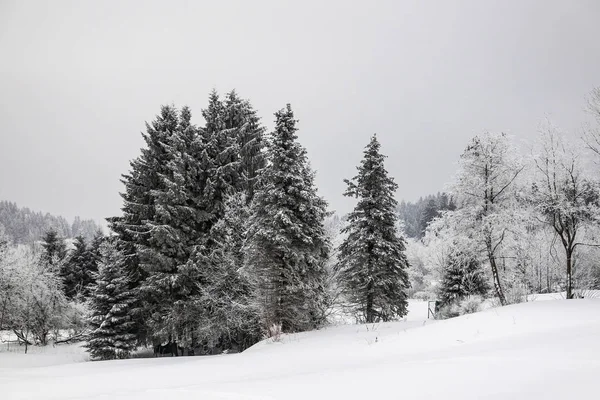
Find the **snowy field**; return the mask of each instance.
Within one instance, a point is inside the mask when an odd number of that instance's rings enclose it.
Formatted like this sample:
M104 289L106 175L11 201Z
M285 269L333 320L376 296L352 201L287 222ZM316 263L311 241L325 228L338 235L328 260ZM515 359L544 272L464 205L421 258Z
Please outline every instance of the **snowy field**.
M344 325L307 333L285 336L281 343L262 342L242 354L205 357L186 357L100 362L78 362L65 357L52 366L13 364L18 359L53 359L52 354L30 354L0 353L0 399L161 399L374 399L539 399L592 398L597 391L596 381L600 373L600 299L585 300L529 302L442 321L426 321L426 303L411 303L411 312L406 321L371 325Z

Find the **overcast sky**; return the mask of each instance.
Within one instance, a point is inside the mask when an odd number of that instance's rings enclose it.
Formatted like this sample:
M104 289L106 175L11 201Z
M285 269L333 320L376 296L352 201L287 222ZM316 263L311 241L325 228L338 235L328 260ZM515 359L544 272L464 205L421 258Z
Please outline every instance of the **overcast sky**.
M387 167L400 186L396 198L410 200L444 189L469 138L485 130L504 131L523 139L534 138L538 123L547 115L575 139L584 116L584 96L600 82L600 2L596 0L414 1L148 1L42 1L0 0L0 199L15 201L20 205L72 218L76 215L97 220L120 213L120 176L139 153L144 122L152 120L162 104L189 105L195 114L194 122L203 124L200 112L212 87L223 93L233 88L255 105L269 130L273 127L273 112L290 102L300 122L299 140L307 148L320 191L336 210L347 213L353 202L343 198L343 179L352 177L371 134L377 133L388 158Z

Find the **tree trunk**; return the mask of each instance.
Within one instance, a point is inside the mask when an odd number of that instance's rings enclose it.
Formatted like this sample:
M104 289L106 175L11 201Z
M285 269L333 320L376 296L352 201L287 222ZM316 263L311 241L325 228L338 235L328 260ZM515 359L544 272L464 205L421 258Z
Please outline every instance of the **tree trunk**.
M494 288L497 296L502 306L506 305L506 300L501 284L498 268L494 254L493 248L492 247L491 238L487 238L486 243L487 251L491 269L492 271Z
M502 306L507 304L505 296L502 288L495 257L492 255L489 256L490 265L492 270L494 286L495 292L499 299Z
M567 267L567 272L566 291L566 298L569 299L573 299L572 278L572 250L568 250L567 253L567 261L566 259Z
M371 281L368 285L367 290L366 313L366 322L368 323L372 323L374 322L373 297L373 282Z

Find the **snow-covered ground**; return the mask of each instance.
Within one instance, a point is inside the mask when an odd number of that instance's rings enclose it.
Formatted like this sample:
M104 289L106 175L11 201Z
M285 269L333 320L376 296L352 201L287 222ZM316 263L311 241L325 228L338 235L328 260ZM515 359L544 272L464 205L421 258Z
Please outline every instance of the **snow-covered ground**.
M419 312L426 311L426 304L411 304L411 313L406 321L371 325L344 325L307 333L285 336L280 343L262 342L242 354L205 357L185 357L102 362L70 363L48 367L15 368L0 361L0 399L208 399L389 399L538 399L593 398L597 390L595 382L600 373L600 299L530 302L437 322L417 318ZM0 352L0 359L8 354Z

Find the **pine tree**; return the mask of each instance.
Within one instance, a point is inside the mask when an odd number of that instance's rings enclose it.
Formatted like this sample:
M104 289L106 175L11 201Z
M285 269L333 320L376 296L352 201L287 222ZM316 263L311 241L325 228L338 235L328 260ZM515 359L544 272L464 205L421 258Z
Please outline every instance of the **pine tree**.
M135 322L131 315L131 310L135 308L136 299L134 293L130 289L131 283L124 264L124 256L118 249L114 241L108 241L102 245L101 251L102 255L96 282L92 289L89 305L91 310L91 317L89 323L92 330L86 346L93 360L103 360L128 358L136 346Z
M208 239L208 231L214 220L211 207L214 205L206 202L206 191L208 179L212 171L209 157L207 162L206 144L201 135L202 131L191 124L191 111L187 106L181 109L177 131L166 140L165 145L169 160L166 165L166 170L161 176L162 181L161 188L153 191L156 214L154 221L149 222L156 237L154 251L166 261L165 268L150 270L142 286L142 290L152 295L152 321L154 334L159 338L178 337L190 326L188 304L198 288L198 271L188 262L198 246L202 246Z
M86 276L88 271L93 268L90 264L88 249L84 237L78 235L73 243L75 247L69 254L65 261L61 266L60 275L63 280L65 294L67 298L72 299L83 290L85 286L91 282Z
M227 196L235 193L240 184L239 163L238 159L239 151L235 129L227 129L225 107L217 92L213 90L209 97L209 105L202 113L206 123L201 133L203 141L203 155L200 162L204 172L202 179L204 183L203 193L203 208L208 218L205 230L207 233L212 227L223 215Z
M43 249L41 258L42 262L51 267L59 268L67 254L67 249L63 238L61 238L56 230L50 228L44 235L42 241L42 247Z
M8 248L9 243L9 239L6 233L4 226L0 222L0 261L2 255Z
M247 253L246 266L260 279L257 299L260 304L263 327L280 326L285 333L312 329L322 322L324 309L328 305L324 285L326 271L324 265L328 257L329 245L324 227L327 203L316 193L313 173L308 165L305 149L297 142L296 123L291 107L289 105L276 113L276 125L268 152L270 164L263 170L258 182L259 188L252 203L246 249Z
M474 256L467 254L458 250L454 250L449 256L442 280L438 292L441 303L444 305L455 303L471 295L478 295L485 296L490 289L485 277L481 264Z
M343 230L347 237L339 248L339 258L337 266L339 273L339 283L352 307L369 323L377 321L386 321L407 315L407 290L410 286L407 273L408 263L405 253L405 242L396 230L396 211L397 203L393 196L398 186L388 174L384 166L384 157L380 152L380 144L374 135L364 152L364 157L358 169L358 175L350 181L346 180L348 188L344 195L357 198L358 203L348 217L348 224Z
M144 309L135 310L134 314L138 317L138 329L141 339L147 329L146 325L157 305L165 303L164 294L170 289L148 280L150 276L166 271L173 271L176 264L170 256L159 251L163 245L166 237L165 230L156 227L158 221L156 199L156 193L165 190L164 176L169 174L168 166L172 156L168 151L169 138L177 132L179 123L178 112L173 106L163 106L159 115L150 123L146 123L146 133L142 135L147 146L141 150L141 155L130 163L132 170L122 178L125 190L121 195L123 199L122 216L107 219L111 228L118 236L117 246L123 257L122 266L133 281L132 285L144 299Z
M70 300L80 296L85 299L89 294L90 286L94 281L97 272L100 255L99 248L104 238L102 232L98 231L89 245L86 242L85 238L81 236L76 237L73 243L74 249L70 251L60 268L60 275L63 281L65 294Z
M421 215L421 233L424 237L428 225L434 218L438 216L439 212L438 207L434 198L430 198L427 203Z
M226 95L226 99L224 107L224 126L236 140L239 151L238 161L239 179L237 183L237 191L244 191L246 195L246 204L250 203L254 195L256 182L259 171L266 165L266 161L263 151L265 145L264 136L264 127L261 126L259 118L249 101L240 99L235 91L232 91Z

